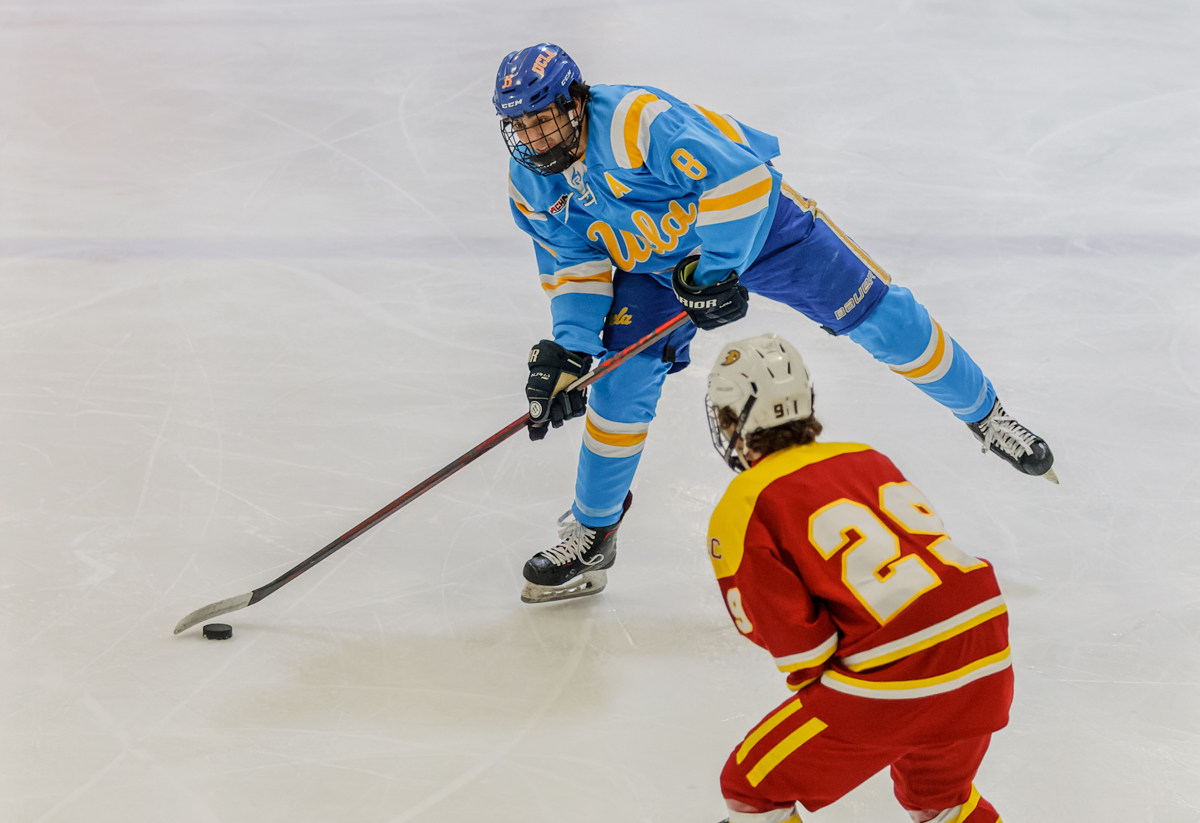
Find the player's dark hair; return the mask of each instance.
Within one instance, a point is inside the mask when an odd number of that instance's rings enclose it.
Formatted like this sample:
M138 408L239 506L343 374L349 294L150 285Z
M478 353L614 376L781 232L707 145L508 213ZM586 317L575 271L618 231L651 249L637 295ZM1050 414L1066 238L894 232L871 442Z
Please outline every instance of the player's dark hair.
M585 108L590 99L590 85L580 81L572 81L568 87L568 91L572 99L578 99L581 106ZM582 111L578 113L582 114Z
M745 437L746 447L764 456L789 447L810 444L822 433L823 427L813 414L806 418L759 430ZM721 427L728 430L737 424L738 417L729 406L718 409L718 420Z

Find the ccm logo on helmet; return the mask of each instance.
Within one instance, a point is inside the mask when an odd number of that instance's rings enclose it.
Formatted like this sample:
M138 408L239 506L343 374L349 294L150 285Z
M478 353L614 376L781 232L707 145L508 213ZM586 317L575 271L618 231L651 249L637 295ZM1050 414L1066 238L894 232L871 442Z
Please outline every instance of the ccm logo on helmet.
M704 300L691 300L681 296L680 295L679 300L685 307L695 309L714 308L718 305L718 301L716 299Z

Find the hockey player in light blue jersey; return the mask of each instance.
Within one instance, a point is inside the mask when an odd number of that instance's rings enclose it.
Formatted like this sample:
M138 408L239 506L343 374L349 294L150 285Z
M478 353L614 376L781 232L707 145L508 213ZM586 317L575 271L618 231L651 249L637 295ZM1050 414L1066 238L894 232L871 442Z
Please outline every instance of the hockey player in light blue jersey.
M525 602L556 600L600 592L615 558L616 531L632 500L629 490L666 375L688 365L688 345L697 328L712 329L744 317L750 292L790 305L833 334L847 336L964 421L984 446L1026 474L1054 479L1051 452L1045 441L1005 413L987 376L905 288L898 286L812 202L788 186L770 161L780 153L777 138L648 86L586 85L575 62L558 46L544 43L509 54L500 65L493 99L511 157L509 193L514 220L533 240L542 286L550 300L552 335L531 348L527 387L531 439L538 440L566 419L587 414L573 506L556 546L536 554L525 566ZM623 348L679 312L681 305L694 321L615 370L586 392L562 390L606 353Z

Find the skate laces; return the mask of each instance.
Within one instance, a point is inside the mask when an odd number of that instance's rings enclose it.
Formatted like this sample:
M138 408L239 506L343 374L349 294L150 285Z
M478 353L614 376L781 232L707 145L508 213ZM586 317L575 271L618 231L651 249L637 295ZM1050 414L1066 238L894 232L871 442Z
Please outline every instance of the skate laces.
M591 549L597 530L588 528L573 518L567 519L572 513L568 512L558 519L560 544L539 553L556 565L561 566L580 558Z
M983 440L982 452L987 452L993 444L997 444L1005 453L1014 458L1019 458L1022 452L1026 454L1033 454L1033 445L1038 437L1005 412L1002 405L998 404L982 426Z

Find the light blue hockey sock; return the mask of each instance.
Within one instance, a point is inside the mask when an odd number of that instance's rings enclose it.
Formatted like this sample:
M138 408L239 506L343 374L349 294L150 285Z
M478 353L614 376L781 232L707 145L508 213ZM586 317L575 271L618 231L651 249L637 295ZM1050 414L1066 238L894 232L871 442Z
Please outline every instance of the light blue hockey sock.
M989 413L995 399L995 391L990 381L966 351L943 330L906 288L893 285L862 324L849 333L849 337L894 371L907 379L929 396L950 410L957 418L966 422L977 422Z
M653 419L663 383L671 365L654 356L638 355L593 385L589 399L586 430L578 464L575 500L571 509L577 520L587 526L594 528L611 524L620 518L624 501L636 471L650 424Z

